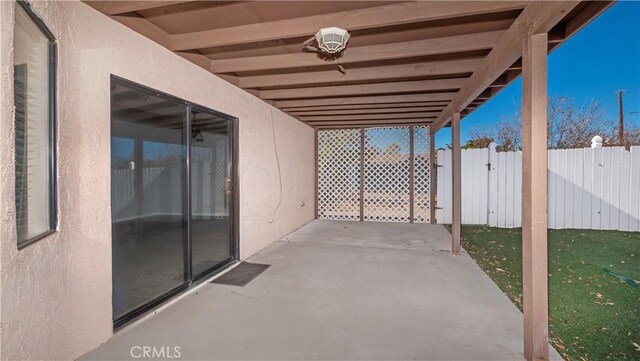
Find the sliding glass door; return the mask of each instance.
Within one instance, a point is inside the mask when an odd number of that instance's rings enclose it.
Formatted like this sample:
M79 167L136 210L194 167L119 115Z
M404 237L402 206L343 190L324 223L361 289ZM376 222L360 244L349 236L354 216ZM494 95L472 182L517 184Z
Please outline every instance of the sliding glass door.
M191 229L192 271L195 277L228 260L232 257L232 246L229 240L232 232L231 205L231 183L230 140L231 129L229 120L214 114L193 110L191 114Z
M119 325L143 313L164 300L189 287L193 281L209 274L234 259L233 211L232 146L233 118L188 103L114 77L112 81L111 185L112 201L113 310L115 326Z

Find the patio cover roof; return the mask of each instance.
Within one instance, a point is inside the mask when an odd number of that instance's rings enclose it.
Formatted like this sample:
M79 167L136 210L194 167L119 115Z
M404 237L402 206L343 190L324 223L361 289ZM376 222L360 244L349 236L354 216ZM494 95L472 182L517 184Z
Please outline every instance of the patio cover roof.
M568 1L546 2L511 1L460 2L328 1L255 1L243 2L209 1L86 1L89 5L211 72L261 98L311 126L318 127L344 127L401 124L433 124L435 131L448 124L453 113L459 112L463 118L521 74L522 39L526 34L524 29L549 32L548 48L550 52L608 7L612 2L590 2ZM321 28L336 25L349 30L352 35L344 55L332 61L323 60L316 53L302 52L302 43Z

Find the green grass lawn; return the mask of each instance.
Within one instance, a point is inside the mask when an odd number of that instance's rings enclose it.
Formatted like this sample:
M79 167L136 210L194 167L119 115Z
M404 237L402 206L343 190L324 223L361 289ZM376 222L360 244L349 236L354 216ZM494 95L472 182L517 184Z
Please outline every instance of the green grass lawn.
M549 287L550 341L566 360L640 360L640 233L609 231L579 230L549 230ZM498 228L465 226L462 230L463 247L518 307L522 309L521 229L502 229Z

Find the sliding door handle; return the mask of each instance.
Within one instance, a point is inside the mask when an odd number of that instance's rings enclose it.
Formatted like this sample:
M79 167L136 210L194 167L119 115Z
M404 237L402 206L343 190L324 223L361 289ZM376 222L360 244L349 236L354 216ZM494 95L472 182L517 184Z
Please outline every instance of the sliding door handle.
M228 195L231 193L231 179L229 177L225 177L225 194Z

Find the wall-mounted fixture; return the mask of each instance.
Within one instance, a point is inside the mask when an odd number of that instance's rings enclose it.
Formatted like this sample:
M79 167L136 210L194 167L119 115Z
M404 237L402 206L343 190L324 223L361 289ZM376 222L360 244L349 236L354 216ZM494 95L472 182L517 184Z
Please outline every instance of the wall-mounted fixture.
M344 29L336 27L327 27L319 30L314 36L303 43L305 50L321 53L330 54L336 54L344 51L350 38L350 35L348 31ZM317 43L317 47L310 45L315 41Z

